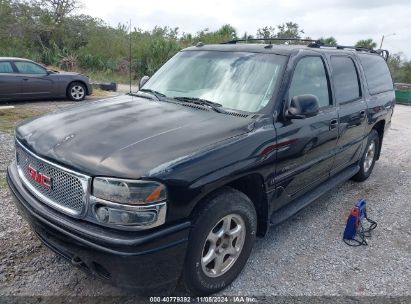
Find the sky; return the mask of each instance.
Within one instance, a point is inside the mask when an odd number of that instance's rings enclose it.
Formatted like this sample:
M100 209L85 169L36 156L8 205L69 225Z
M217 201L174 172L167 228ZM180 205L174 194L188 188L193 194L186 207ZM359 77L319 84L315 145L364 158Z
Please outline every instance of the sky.
M245 32L255 35L257 29L266 26L274 26L290 21L297 22L305 32L304 36L315 38L334 36L340 45L354 45L357 40L371 38L380 44L382 35L386 36L383 47L393 53L402 52L407 58L411 60L411 0L285 0L281 1L273 0L205 0L201 1L179 0L114 0L83 0L80 12L97 17L114 26L120 23L127 23L131 20L132 26L146 30L152 29L155 25L162 26L178 27L180 32L195 33L206 28L214 31L224 24L230 24L236 29L239 37Z

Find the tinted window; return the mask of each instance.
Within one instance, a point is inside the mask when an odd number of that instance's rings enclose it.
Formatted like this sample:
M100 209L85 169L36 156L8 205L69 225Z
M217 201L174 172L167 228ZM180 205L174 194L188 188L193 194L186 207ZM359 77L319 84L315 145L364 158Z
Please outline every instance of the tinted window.
M364 70L370 94L374 94L390 90L393 90L393 84L391 76L385 60L381 57L377 55L372 55L360 54L359 57Z
M357 72L356 68L352 59L348 57L336 56L332 56L331 61L333 80L335 91L336 101L340 103L357 99L361 96L360 89Z
M0 62L0 73L13 73L13 69L10 62Z
M25 62L19 61L21 62L14 62L16 66L20 73L29 74L46 74L46 69L43 68L33 63L29 62Z
M306 94L311 94L316 96L319 100L320 107L331 105L329 95L328 82L326 73L323 61L320 57L305 57L298 62L294 72L292 81L289 90L289 97L291 98L295 96Z

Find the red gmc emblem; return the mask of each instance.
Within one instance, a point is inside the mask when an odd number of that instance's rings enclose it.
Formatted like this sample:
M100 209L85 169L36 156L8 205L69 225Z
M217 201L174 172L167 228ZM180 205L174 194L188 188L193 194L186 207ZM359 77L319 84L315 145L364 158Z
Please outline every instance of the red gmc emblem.
M31 178L46 188L51 189L52 187L52 179L49 177L43 174L35 169L30 165L28 167L28 173Z

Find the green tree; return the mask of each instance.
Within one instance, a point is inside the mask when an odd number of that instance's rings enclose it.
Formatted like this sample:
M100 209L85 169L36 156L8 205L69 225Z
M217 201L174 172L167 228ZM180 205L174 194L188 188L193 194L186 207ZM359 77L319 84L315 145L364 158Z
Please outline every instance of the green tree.
M264 39L275 38L276 36L275 31L275 27L270 26L266 26L262 28L259 28L257 31L256 37L259 39Z
M356 47L364 48L373 49L377 47L377 43L370 38L368 39L360 40L355 44L355 48Z
M337 45L337 41L334 37L330 36L332 37L325 37L327 38L322 37L318 40L322 43L326 45L336 46Z
M52 17L54 23L58 24L63 22L69 15L80 7L80 4L78 0L32 0L33 5L39 6L49 13Z
M279 44L287 43L290 44L296 44L300 43L291 40L287 40L286 38L299 39L304 32L297 23L291 22L287 22L277 26L277 30L272 26L266 26L257 30L256 37L260 39L265 39L266 43L270 42L270 38L285 39L278 41L271 41L272 43Z
M391 54L388 59L388 64L391 74L395 83L407 83L411 84L411 61L406 60L403 54L401 53L397 53L395 54Z
M300 28L298 24L290 21L283 24L278 25L278 32L276 35L277 38L290 38L299 39L301 38L301 34L304 34L304 31Z

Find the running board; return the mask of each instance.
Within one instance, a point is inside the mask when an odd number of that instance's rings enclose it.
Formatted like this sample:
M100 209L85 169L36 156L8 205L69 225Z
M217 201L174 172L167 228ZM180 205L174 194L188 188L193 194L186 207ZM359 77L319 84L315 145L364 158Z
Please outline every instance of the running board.
M321 196L340 184L344 183L346 181L356 174L361 168L357 165L352 165L326 181L319 186L312 190L286 205L273 213L270 218L270 224L274 226L279 224L286 220L299 211Z

